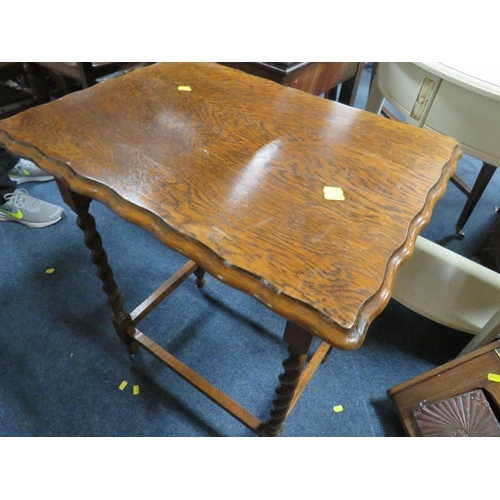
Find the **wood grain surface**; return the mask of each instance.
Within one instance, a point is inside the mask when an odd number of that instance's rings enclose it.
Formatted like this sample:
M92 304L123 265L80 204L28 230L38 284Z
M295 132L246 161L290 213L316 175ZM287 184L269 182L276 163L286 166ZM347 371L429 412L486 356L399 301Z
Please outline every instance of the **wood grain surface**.
M271 309L337 347L351 350L360 346L370 322L387 305L396 269L410 254L417 235L430 218L434 204L440 198L461 154L454 139L373 115L213 63L159 63L34 108L0 122L0 143L15 154L28 158L63 181L74 191L101 201L121 217L146 229L169 247L197 262L216 278L255 297ZM328 201L323 196L323 186L341 186L346 201ZM179 85L192 87L190 91L179 90Z

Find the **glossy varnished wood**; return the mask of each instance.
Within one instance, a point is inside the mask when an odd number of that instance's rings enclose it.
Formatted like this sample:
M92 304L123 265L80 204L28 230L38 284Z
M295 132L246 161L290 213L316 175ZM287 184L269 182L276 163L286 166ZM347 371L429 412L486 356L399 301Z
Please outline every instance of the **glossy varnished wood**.
M299 89L315 95L325 94L335 100L338 86L342 84L339 101L345 104L353 105L363 69L365 63L351 62L299 62L291 63L269 62L225 62L224 65L244 71L250 74L268 79L289 87Z
M168 246L193 260L216 278L257 298L260 302L329 343L348 350L360 347L370 321L383 309L389 299L395 270L410 254L417 234L429 219L435 202L442 195L460 154L453 139L385 119L215 64L156 64L27 111L0 122L0 143L16 154L29 158L67 184L73 191L103 202L120 216L148 230ZM324 185L342 186L346 197L344 202L326 201L323 196ZM178 91L178 85L191 85L191 91Z

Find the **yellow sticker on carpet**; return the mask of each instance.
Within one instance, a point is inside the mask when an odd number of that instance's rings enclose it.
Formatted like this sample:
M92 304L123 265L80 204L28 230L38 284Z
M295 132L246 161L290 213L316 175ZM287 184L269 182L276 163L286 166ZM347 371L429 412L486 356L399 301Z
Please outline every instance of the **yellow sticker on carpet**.
M343 406L341 405L337 405L333 407L333 411L337 413L338 413L343 411Z

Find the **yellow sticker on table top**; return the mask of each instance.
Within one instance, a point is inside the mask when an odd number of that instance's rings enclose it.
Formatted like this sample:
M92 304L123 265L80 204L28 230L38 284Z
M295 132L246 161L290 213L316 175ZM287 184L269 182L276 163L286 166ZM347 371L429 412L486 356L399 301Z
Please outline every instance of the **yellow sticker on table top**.
M489 373L488 376L488 380L496 382L500 382L500 375L498 374L493 373Z
M323 190L324 196L325 199L330 200L342 201L346 199L345 198L343 190L341 187L329 186L324 186Z
M341 405L337 405L333 407L333 411L336 413L338 413L343 411L343 406Z
M343 193L343 189L341 187L331 186L324 186L323 191L325 194L329 192L336 193Z
M342 194L325 194L324 197L326 200L343 201L345 200L345 196Z
M179 85L178 88L179 91L191 91L192 89L190 85Z

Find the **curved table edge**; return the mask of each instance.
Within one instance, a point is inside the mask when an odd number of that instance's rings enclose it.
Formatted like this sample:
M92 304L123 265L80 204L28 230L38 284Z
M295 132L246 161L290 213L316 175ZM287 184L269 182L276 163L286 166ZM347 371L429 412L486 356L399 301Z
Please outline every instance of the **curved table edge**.
M413 250L417 236L430 220L435 203L441 198L446 189L448 180L452 177L461 154L458 143L444 167L439 180L429 191L423 208L410 223L405 243L395 251L389 260L381 287L361 305L353 325L349 328L344 328L332 319L308 304L278 291L269 283L258 276L230 264L220 257L212 250L196 240L171 227L157 215L124 199L109 187L94 180L84 179L73 171L69 165L46 155L34 146L14 139L4 130L0 130L0 143L13 154L31 160L41 168L65 183L72 191L100 202L121 218L147 231L172 250L194 261L218 280L253 297L268 308L286 319L295 323L335 347L345 350L354 350L360 347L363 342L370 323L386 306L389 301L396 271L409 257Z

